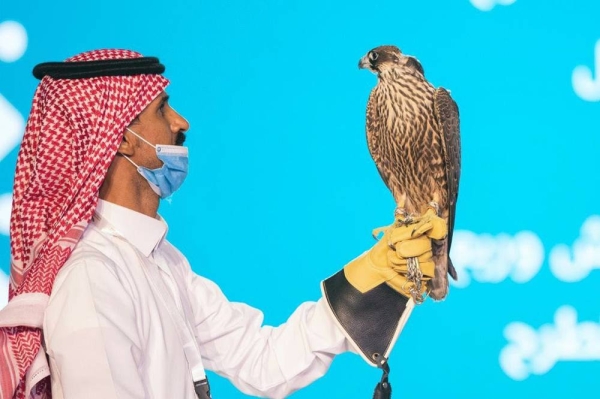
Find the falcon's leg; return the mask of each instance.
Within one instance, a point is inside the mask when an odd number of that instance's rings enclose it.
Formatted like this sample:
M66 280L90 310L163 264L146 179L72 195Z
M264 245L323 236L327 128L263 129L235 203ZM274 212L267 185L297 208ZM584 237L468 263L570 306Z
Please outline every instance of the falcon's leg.
M396 219L399 225L409 225L413 223L414 219L413 220L413 215L408 213L405 208L403 208L397 207L395 211Z
M396 221L399 226L412 224L414 220L413 215L409 213L406 209L407 202L407 198L406 194L400 194L394 191L394 197L396 200L396 207L395 211Z

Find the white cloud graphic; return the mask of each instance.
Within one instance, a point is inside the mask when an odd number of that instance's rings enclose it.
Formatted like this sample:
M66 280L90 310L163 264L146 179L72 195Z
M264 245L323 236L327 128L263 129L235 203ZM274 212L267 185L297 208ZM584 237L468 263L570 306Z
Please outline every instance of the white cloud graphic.
M4 194L0 196L0 234L9 235L10 217L12 202L12 194Z
M20 143L25 127L25 121L23 117L13 105L0 94L0 125L2 129L0 136L0 162ZM27 47L27 33L21 24L13 21L0 22L0 61L7 62L13 62L19 59L24 53ZM0 234L8 235L12 197L10 193L0 195Z
M504 335L509 343L500 351L499 362L502 369L510 378L519 381L524 380L533 374L538 375L544 374L551 370L558 361L600 361L600 324L593 322L577 322L577 311L570 306L562 306L555 312L554 324L545 324L536 331L533 327L521 322L510 323L504 330Z
M0 126L2 126L2 135L0 135L0 161L19 144L23 134L25 126L25 121L19 112L0 94ZM11 205L11 194L7 193L0 195L0 234L8 235L8 229L10 217Z
M13 62L19 59L24 53L27 47L28 38L27 37L27 33L23 26L17 22L13 21L6 21L0 24L0 61L7 62Z
M592 270L596 269L600 269L600 215L592 215L585 220L580 231L580 236L576 239L571 247L564 244L560 244L555 246L550 253L549 259L550 269L556 278L565 282L577 282L587 277Z
M501 5L506 6L512 5L517 0L470 0L471 4L480 10L485 12L490 11L497 5Z
M582 100L594 102L600 101L600 40L598 40L595 45L594 52L594 65L592 70L589 67L580 65L575 68L572 74L572 84L575 92Z
M25 125L24 119L17 109L0 94L0 126L2 126L2 134L0 137L0 161L14 148L18 145L22 137L24 131Z
M0 309L4 308L8 302L8 293L9 279L8 275L5 274L4 271L0 270Z
M510 277L514 282L525 283L532 279L539 271L543 263L545 256L543 244L535 233L528 231L523 231L511 236L507 234L500 234L496 236L489 234L477 234L470 231L458 230L454 232L451 253L451 258L459 276L456 282L451 280L452 285L461 288L468 286L472 279L485 283L498 283Z

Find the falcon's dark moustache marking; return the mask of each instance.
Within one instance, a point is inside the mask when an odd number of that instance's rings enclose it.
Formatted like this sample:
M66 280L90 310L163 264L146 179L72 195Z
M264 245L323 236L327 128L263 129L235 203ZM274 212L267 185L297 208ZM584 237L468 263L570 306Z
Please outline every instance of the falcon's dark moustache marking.
M407 62L406 66L415 68L418 71L423 75L424 75L424 70L421 63L415 58L413 57L409 57Z
M127 76L143 74L162 74L165 70L165 66L159 62L158 58L154 57L140 57L136 58L107 60L68 62L48 62L39 64L34 67L33 72L34 77L41 80L45 76L49 76L55 79L77 79L107 76Z

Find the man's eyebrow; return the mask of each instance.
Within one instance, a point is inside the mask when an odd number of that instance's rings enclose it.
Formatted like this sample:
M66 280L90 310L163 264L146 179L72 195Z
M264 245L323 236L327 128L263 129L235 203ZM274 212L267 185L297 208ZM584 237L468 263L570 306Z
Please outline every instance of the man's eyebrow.
M169 95L164 95L161 99L159 103L159 107L167 103L170 97Z

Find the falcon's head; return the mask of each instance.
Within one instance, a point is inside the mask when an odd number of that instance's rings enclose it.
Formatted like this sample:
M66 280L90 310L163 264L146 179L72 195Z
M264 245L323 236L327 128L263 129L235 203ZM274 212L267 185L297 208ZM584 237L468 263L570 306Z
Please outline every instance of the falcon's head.
M388 70L398 68L407 68L417 72L424 76L424 71L420 62L414 57L403 54L398 47L390 45L383 45L375 48L369 51L365 56L361 58L358 65L360 69L367 69L376 74L379 74Z

